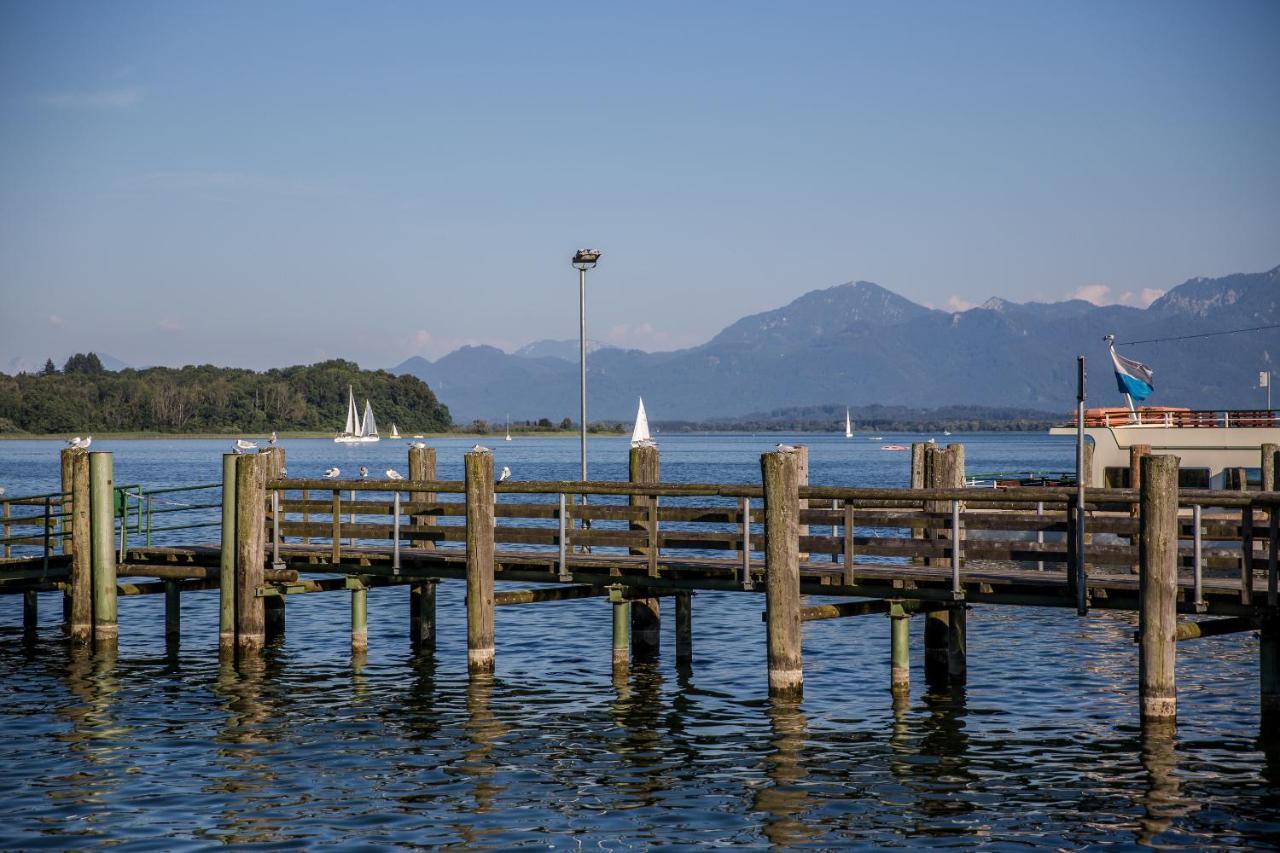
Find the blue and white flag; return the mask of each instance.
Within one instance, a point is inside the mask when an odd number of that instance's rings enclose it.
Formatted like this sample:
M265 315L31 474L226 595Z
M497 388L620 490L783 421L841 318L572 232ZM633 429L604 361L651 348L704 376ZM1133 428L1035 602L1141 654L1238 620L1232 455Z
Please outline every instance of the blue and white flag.
M1114 366L1118 388L1121 393L1129 395L1132 399L1140 402L1146 399L1153 391L1153 370L1143 363L1120 356L1115 350L1114 344L1111 344L1110 353Z

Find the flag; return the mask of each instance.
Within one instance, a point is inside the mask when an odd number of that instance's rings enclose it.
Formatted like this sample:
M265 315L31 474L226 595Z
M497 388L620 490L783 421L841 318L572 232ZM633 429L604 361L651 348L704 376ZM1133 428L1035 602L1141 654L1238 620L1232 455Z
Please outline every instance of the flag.
M1143 363L1118 355L1112 343L1110 353L1114 366L1118 388L1121 393L1129 395L1132 399L1140 402L1146 399L1153 391L1153 370Z

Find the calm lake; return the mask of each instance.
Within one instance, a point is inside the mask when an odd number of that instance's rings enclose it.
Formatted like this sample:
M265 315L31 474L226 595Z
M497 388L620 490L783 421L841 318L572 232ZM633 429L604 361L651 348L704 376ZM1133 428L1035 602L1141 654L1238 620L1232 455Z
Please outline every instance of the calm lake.
M610 677L610 606L593 599L498 609L496 676L467 678L462 582L440 584L438 646L433 658L409 655L407 588L373 589L369 594L370 652L352 657L348 597L339 593L290 598L287 636L252 666L218 663L216 590L184 595L182 649L166 653L159 597L121 598L118 653L70 652L59 630L60 594L41 594L39 635L24 642L20 596L0 596L0 842L4 849L115 847L122 850L206 848L216 846L383 848L455 846L584 848L744 846L877 847L910 845L1075 848L1098 844L1241 848L1273 847L1280 835L1280 735L1261 736L1256 636L1246 634L1182 643L1178 647L1179 726L1175 737L1144 736L1137 724L1135 615L976 606L969 615L969 679L965 688L930 694L924 686L919 622L912 621L912 693L896 704L889 694L889 619L876 616L805 624L805 699L796 705L767 699L762 597L706 592L695 595L693 668L675 668L673 622L664 606L662 661L634 667L625 683ZM880 451L880 444L923 439L904 436L733 435L659 435L663 481L759 482L759 456L778 442L809 444L814 484L906 486L910 455ZM231 441L94 440L93 450L114 450L116 482L163 486L216 482ZM1072 441L1040 435L967 434L939 440L965 443L968 471L1071 470ZM346 447L327 440L284 440L290 476L316 477L327 467L405 470L406 445L385 440L373 446ZM486 440L516 479L577 479L577 439ZM0 441L0 483L13 495L56 490L60 441ZM590 477L626 480L627 440L591 437ZM435 440L441 479L462 479L462 454L474 439ZM186 533L213 541L215 529Z

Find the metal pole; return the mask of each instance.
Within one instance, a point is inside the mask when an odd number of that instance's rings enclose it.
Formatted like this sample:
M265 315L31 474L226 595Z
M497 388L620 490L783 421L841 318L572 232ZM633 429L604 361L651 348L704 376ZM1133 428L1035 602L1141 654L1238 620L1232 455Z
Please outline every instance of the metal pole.
M587 351L586 340L585 305L585 280L586 272L585 268L580 268L579 296L580 332L580 432L581 480L587 481L587 416L586 377L586 355Z
M1196 504L1193 508L1193 567L1194 571L1193 586L1193 603L1197 610L1200 610L1203 604L1202 577L1202 505Z
M1077 432L1076 478L1077 483L1075 508L1076 516L1076 544L1077 613L1082 616L1087 613L1087 579L1085 573L1085 536L1084 532L1085 510L1084 431L1086 387L1086 359L1082 355L1078 359Z
M397 490L393 496L393 570L395 574L398 574L401 567L400 560L401 518L401 501L400 494Z
M953 596L958 597L962 594L961 577L961 557L960 542L959 501L951 500L951 533L952 589Z

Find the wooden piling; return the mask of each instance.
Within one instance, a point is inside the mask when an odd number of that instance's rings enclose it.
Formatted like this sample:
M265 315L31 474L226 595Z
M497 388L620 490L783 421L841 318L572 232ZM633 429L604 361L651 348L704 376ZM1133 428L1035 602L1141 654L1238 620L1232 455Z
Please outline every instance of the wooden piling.
M468 669L472 673L489 673L495 669L494 620L494 494L493 457L490 451L475 451L465 454L466 548Z
M29 634L34 634L38 628L38 595L36 590L23 590L23 625L24 633Z
M964 604L949 608L948 621L948 680L953 685L964 684L967 680L967 610Z
M1139 638L1139 686L1142 720L1172 720L1176 718L1176 626L1178 521L1178 457L1169 455L1146 455L1141 460L1141 483L1139 529Z
M809 485L809 447L805 445L795 445L795 455L797 460L798 476L799 485L803 487ZM801 522L798 529L798 536L803 537L810 536L810 525ZM801 513L809 508L809 500L800 498L799 509ZM802 563L810 560L811 554L802 550L799 555Z
M902 606L900 602L893 602L889 612L891 628L891 693L896 696L909 694L910 685L909 662L909 616Z
M924 671L926 684L932 688L945 687L948 682L950 663L949 646L950 630L949 626L951 609L930 611L924 615Z
M165 638L167 646L175 646L180 642L181 624L181 612L180 583L175 580L164 580L165 596Z
M693 657L692 636L692 609L691 605L692 593L688 591L680 591L675 594L676 660L677 667L690 665Z
M286 596L273 596L263 599L265 637L268 642L284 635L286 627ZM286 466L286 453L284 447L274 446L262 451L266 467L264 475L265 480L283 479Z
M262 598L257 597L257 589L264 581L265 539L265 484L266 460L256 454L239 456L236 460L236 564L235 568L236 636L237 648L242 651L260 650L265 644L265 610Z
M408 452L408 477L410 481L434 481L437 476L437 454L435 448L425 447L409 447ZM410 492L411 503L425 503L434 502L437 498L436 493L422 492ZM415 529L430 527L432 523L432 516L425 514L412 516L412 524ZM417 548L430 549L435 548L435 542L425 539L415 541Z
M114 497L113 458L111 452L93 452L89 455L90 487L91 564L93 600L93 634L95 643L113 646L118 639L116 584L116 555L114 539Z
M351 589L351 645L353 653L362 653L368 651L368 627L367 588L361 580L353 577L348 579L348 585Z
M803 675L799 569L799 470L797 455L791 451L764 453L761 458L766 527L766 607L769 693L772 697L798 699L803 695Z
M86 644L92 642L93 630L91 495L89 454L83 449L69 450L72 468L71 498L72 524L71 600L70 636L73 643Z
M239 457L235 454L223 454L222 474L221 541L219 587L219 648L224 651L234 650L236 631L236 557L237 549L236 526L236 461Z
M661 619L659 598L635 598L630 606L632 655L635 662L653 662L660 657L660 629ZM631 483L657 483L660 479L660 458L657 446L631 447L629 457L629 478ZM657 499L643 495L632 495L629 500L630 506L652 509ZM653 512L650 519L632 522L629 526L633 530L649 531ZM650 548L630 549L630 554L650 556Z
M1261 479L1261 491L1268 492L1276 490L1276 473L1278 457L1280 457L1280 444L1272 443L1263 443L1261 447L1260 455Z
M424 582L415 583L410 586L410 630L411 648L416 653L428 652L434 650L436 643L436 594L438 581L431 579Z
M1259 658L1260 690L1261 708L1264 714L1270 715L1280 713L1280 616L1273 615L1263 621L1260 633Z
M65 448L60 453L60 483L61 495L59 505L61 518L59 523L60 549L61 554L72 556L74 547L72 508L74 484L74 458L72 454L78 451L74 448ZM62 598L63 614L62 631L70 635L72 619L72 591L69 585L65 588Z

